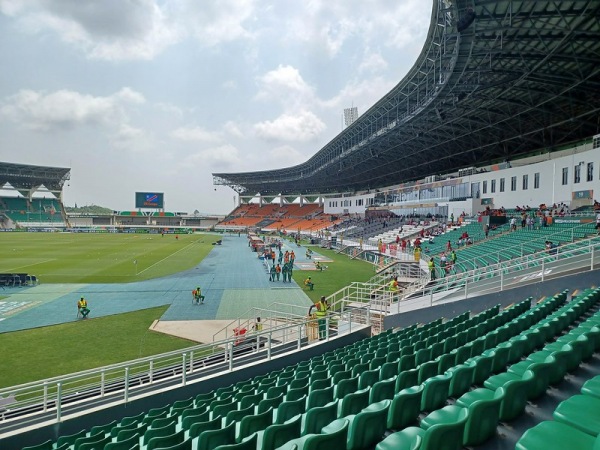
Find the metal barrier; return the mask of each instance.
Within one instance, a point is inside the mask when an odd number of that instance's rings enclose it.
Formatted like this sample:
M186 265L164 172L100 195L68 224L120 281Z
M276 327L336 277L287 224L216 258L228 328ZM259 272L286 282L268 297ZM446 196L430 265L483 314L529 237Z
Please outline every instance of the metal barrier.
M0 435L12 429L19 429L42 422L59 422L68 416L92 409L127 403L140 396L150 394L160 389L175 388L200 381L204 377L211 374L230 372L242 366L272 358L291 351L297 351L315 342L314 336L310 340L308 334L311 329L318 329L318 319L305 316L282 325L259 332L253 332L208 344L199 345L180 351L176 351L48 379L0 389L0 398L15 400L0 409ZM356 331L370 324L368 307L348 309L341 313L332 312L327 318L325 340Z

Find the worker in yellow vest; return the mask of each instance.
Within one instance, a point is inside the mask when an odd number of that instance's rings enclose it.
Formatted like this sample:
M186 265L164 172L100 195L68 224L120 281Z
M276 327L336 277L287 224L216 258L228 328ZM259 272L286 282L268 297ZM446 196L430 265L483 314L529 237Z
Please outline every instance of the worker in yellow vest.
M318 321L319 335L319 340L323 340L326 338L327 330L327 323L326 319L327 315L327 311L329 308L325 296L322 296L319 301L315 302L316 303L309 308L309 316L311 316L313 308L316 310L315 315Z

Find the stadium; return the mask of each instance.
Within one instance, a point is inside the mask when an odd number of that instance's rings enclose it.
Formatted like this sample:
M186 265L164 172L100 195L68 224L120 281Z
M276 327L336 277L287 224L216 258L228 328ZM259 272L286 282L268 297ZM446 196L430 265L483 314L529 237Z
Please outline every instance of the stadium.
M592 449L600 446L600 204L595 199L600 189L600 2L590 1L434 0L427 40L412 69L392 90L304 163L274 171L213 174L213 184L230 187L238 196L238 206L225 217L165 211L162 192L135 192L135 209L104 214L68 213L61 199L71 169L0 162L0 185L15 195L0 197L0 245L4 256L0 276L0 336L18 339L14 348L4 343L2 376L16 374L19 381L0 387L0 445L2 449L218 449L222 450L313 449ZM68 361L77 353L121 354L116 360L63 371L46 376L29 375L36 363L19 332L79 329L72 342L57 343ZM75 300L89 297L90 320L75 314ZM52 344L42 333L34 345L46 353ZM85 336L104 335L98 348L90 349ZM114 335L128 335L131 349L122 349ZM138 315L149 311L141 325L140 335L134 330ZM144 347L160 349L145 355Z

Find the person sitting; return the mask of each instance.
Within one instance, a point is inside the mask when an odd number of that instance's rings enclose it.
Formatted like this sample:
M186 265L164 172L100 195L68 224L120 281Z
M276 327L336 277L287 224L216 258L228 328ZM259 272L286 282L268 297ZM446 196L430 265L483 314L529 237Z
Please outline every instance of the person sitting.
M311 249L307 249L305 255L307 259L311 259L312 257L312 253L313 253Z
M77 304L78 312L78 316L81 315L83 319L86 319L90 311L87 302L84 297L81 297Z
M312 292L314 289L314 282L313 284L312 280L310 276L304 281L304 285L307 286Z
M204 302L205 297L206 296L202 295L201 287L199 286L194 290L192 291L193 295L193 302L195 301L196 304L199 304Z

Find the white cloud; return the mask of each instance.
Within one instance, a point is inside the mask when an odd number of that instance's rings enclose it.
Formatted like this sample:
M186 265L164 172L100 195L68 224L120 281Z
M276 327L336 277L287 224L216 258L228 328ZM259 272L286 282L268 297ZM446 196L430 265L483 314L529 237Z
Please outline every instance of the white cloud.
M208 148L190 155L184 159L182 166L186 169L193 167L208 167L212 170L225 171L240 167L243 162L240 156L238 149L232 145L227 144L224 145Z
M209 131L197 126L192 127L180 127L174 130L171 134L171 136L179 140L185 141L206 142L211 142L216 143L221 141L221 138L218 133Z
M365 56L358 68L359 73L375 73L380 72L388 68L388 64L385 60L380 53L372 53L369 51L367 51Z
M234 137L239 138L243 138L244 134L239 126L239 125L232 121L227 121L229 122L226 122L223 128L226 133Z
M260 87L259 91L256 97L257 99L270 101L277 100L284 102L287 105L302 102L306 102L314 100L314 90L304 80L297 69L289 65L279 65L277 69L269 71L258 79Z
M217 2L197 2L193 0L175 0L165 3L155 0L138 0L134 1L114 0L89 1L33 0L3 0L0 4L0 12L18 20L23 28L33 33L54 32L63 41L80 49L92 58L110 60L152 59L166 48L191 36L195 37L203 46L211 46L239 39L248 39L252 35L244 26L244 22L252 18L254 7L253 0L224 0Z
M56 129L69 129L83 125L98 125L117 122L124 120L125 114L124 106L128 103L144 103L144 96L128 88L124 88L113 95L104 97L89 95L69 90L61 90L51 93L39 92L27 89L21 90L16 94L6 99L0 108L0 115L31 129L45 131Z
M313 113L305 110L294 114L283 114L274 120L261 122L254 125L255 133L260 138L269 141L275 140L282 141L291 141L306 142L316 139L320 133L326 129L326 125Z

